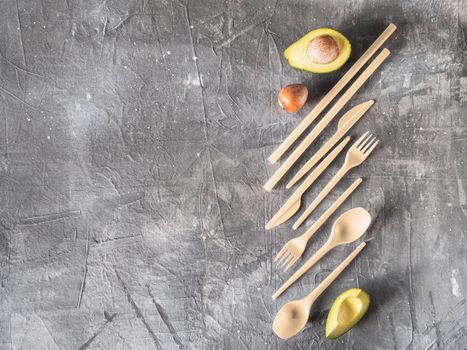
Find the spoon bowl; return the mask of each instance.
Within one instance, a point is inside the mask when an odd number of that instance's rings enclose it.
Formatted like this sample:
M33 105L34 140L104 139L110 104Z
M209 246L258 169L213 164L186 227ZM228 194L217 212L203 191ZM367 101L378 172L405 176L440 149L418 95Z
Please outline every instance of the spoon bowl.
M353 242L361 237L365 233L369 226L371 222L371 216L365 209L358 207L350 210L341 215L335 222L332 229L332 233L329 240L335 246L349 243Z
M276 335L282 339L287 339L297 334L303 329L307 322L309 317L310 309L309 307L304 306L302 300L296 300L287 303L279 310L273 322L272 328Z
M365 242L362 242L347 258L342 261L336 269L330 274L309 294L305 297L301 299L289 302L282 307L278 312L273 322L273 332L282 339L287 339L299 333L305 326L308 321L311 307L315 301L351 262L365 246ZM349 304L349 308L354 306L354 304Z
M334 223L331 234L327 242L311 257L273 294L272 298L276 299L292 284L314 265L325 255L331 250L337 246L353 242L360 238L365 233L371 222L371 216L364 208L354 208L342 214Z

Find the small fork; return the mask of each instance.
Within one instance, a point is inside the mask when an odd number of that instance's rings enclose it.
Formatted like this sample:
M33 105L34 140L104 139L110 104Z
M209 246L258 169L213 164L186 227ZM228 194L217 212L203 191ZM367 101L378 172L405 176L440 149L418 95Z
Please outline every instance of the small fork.
M371 140L372 135L367 131L351 146L347 152L344 164L324 188L310 205L302 214L293 225L293 229L297 229L316 208L321 202L335 186L346 174L349 170L363 163L372 152L379 142L374 136Z
M362 178L358 178L353 182L325 212L321 216L307 231L300 236L288 241L277 255L274 261L278 260L278 267L281 263L280 267L286 266L285 271L287 271L300 257L303 253L309 240L314 234L326 221L339 207L353 192L362 182Z

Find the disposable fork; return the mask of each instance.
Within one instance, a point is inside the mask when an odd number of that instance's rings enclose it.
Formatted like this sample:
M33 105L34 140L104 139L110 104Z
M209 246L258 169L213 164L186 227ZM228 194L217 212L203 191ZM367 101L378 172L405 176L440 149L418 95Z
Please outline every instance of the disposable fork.
M346 155L344 164L324 188L310 205L302 214L293 225L293 229L297 229L314 210L335 186L345 175L349 170L363 163L371 153L379 142L374 136L371 140L372 135L368 131L360 137L349 149Z

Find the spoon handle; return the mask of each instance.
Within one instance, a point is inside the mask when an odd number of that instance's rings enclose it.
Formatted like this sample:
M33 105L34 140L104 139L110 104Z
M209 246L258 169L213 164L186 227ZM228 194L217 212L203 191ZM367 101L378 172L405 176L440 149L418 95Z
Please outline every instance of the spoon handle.
M353 192L360 184L363 181L362 178L357 178L339 197L321 216L302 236L307 242L321 226L339 207Z
M306 298L310 304L323 293L327 288L340 274L352 261L360 252L364 248L366 244L365 242L362 242L352 253L348 255L346 259L340 263L338 267L325 278Z
M276 299L289 287L314 265L325 255L334 247L329 239L319 250L300 267L281 287L273 294L272 299Z

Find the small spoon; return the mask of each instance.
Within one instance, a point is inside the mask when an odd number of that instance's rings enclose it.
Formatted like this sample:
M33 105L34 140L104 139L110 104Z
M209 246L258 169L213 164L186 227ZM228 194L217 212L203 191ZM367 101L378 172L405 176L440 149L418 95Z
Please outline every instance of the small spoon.
M275 334L282 339L287 339L299 333L305 326L308 321L311 307L314 302L340 274L360 252L365 247L366 243L362 242L338 267L321 282L319 286L315 289L307 296L301 299L292 301L284 305L278 312L273 322L273 326L272 327Z
M298 279L326 254L331 250L337 246L353 242L360 238L365 233L371 222L371 216L365 209L358 207L347 211L344 213L335 221L331 231L331 234L327 242L290 277L273 295L272 298L276 299L292 284Z

